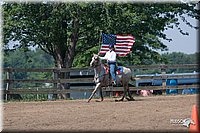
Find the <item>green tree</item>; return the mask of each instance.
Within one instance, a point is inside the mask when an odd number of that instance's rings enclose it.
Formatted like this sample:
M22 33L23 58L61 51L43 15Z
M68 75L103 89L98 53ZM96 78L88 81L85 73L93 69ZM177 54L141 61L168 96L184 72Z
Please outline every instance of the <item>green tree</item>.
M199 63L197 61L198 53L192 54L187 54L180 52L171 52L173 53L168 53L162 54L162 57L166 59L166 62L164 63L169 64L195 64Z
M180 52L173 52L171 53L166 53L161 55L163 59L164 58L165 60L165 64L173 64L171 65L176 64L198 64L198 57L199 53L198 52L194 54L187 54ZM179 72L177 73L185 72L189 72L198 71L198 69L192 69L176 68L178 69L173 69L169 70L169 73L174 72Z
M55 65L60 68L71 67L75 58L74 66L78 65L87 66L92 52L97 52L99 48L99 33L101 29L105 33L121 34L130 33L136 37L136 42L133 48L133 53L121 60L130 60L130 64L143 64L148 59L152 59L156 61L162 60L156 50L160 49L165 50L168 48L157 38L159 37L170 41L163 32L165 29L174 28L172 24L176 25L182 34L186 34L179 27L179 23L177 17L181 16L183 20L187 25L192 26L184 17L185 14L194 18L199 19L197 14L200 11L195 8L196 4L194 3L186 4L164 3L166 4L145 3L45 3L26 4L8 3L4 3L3 8L4 24L3 28L4 38L4 49L8 49L8 45L9 40L20 41L15 47L39 46L43 50L49 54L52 55L55 61Z
M14 68L52 68L54 65L53 58L40 49L30 50L31 51L22 52L25 50L21 49L17 49L16 51L11 51L7 52L4 56L3 65L4 68L9 68L7 67ZM48 79L48 78L52 79L52 73L48 73L46 72L42 73L34 72L29 73L25 72L14 72L13 74L13 78L16 79ZM16 83L14 86L15 88L20 87L27 87L36 86L36 84L30 83L26 83L20 84L22 83ZM44 84L39 84L42 85Z

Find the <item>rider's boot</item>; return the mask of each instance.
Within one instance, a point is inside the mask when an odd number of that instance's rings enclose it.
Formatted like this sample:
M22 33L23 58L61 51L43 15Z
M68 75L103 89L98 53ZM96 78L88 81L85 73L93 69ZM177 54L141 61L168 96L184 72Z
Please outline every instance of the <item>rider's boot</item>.
M115 81L113 81L113 85L117 85Z

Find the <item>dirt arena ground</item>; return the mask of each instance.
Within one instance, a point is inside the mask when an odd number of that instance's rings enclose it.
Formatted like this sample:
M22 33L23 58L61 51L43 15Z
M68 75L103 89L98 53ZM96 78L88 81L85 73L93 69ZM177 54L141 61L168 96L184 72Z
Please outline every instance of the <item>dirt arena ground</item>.
M101 131L127 131L131 132L135 131L154 132L167 132L165 131L174 132L188 132L188 128L183 126L182 124L173 124L172 121L177 119L178 120L186 119L187 118L191 118L192 107L194 104L198 104L198 95L179 95L175 96L161 96L139 97L135 97L136 101L113 102L117 98L112 98L106 99L102 102L95 102L94 98L90 103L86 103L87 99L81 100L63 100L53 101L31 102L14 102L4 103L3 108L3 132L9 131L18 132L31 132L29 131L36 132L55 132L66 132Z

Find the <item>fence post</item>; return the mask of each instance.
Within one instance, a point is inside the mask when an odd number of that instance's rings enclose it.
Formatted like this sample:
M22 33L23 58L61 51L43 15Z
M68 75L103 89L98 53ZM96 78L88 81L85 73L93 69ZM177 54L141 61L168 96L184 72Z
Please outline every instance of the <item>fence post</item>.
M161 91L166 91L166 78L167 80L166 71L166 66L162 65L161 67L162 81L162 86L163 90Z
M57 69L54 69L53 74L53 80L57 80L58 78L58 73ZM54 83L54 88L57 89L58 87L57 88L58 83Z
M39 98L39 96L37 92L36 97L37 101ZM38 86L36 89L37 91L38 92Z
M7 92L9 92L7 91L13 88L12 78L13 80L13 74L12 76L13 69L11 68L9 68L6 74L6 79L8 80L6 88L6 92ZM8 99L8 94L6 93L5 98L6 102Z
M57 68L54 68L53 70L53 74L52 77L53 75L53 80L58 80L58 72ZM57 94L48 94L48 99L50 100L54 100L52 99L57 97ZM53 89L56 89L57 91L58 87L58 82L54 83L53 84Z

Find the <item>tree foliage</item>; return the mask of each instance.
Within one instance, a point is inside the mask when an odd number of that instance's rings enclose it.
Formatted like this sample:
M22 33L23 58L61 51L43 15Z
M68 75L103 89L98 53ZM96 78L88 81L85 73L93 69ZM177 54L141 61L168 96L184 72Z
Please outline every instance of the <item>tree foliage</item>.
M6 68L10 67L11 68L51 68L54 66L54 62L52 57L49 55L45 53L42 50L38 49L25 52L24 51L23 53L24 49L18 49L15 51L10 51L6 53L5 52L4 59L3 67ZM16 79L52 79L52 73L44 72L45 73L37 72L30 72L32 73L24 72L14 72L13 74L13 78ZM25 83L21 84L17 83L13 85L15 86L13 87L27 87L39 85L39 84L36 83L35 84L31 83ZM44 85L42 84L40 84L40 85ZM5 78L5 75L4 76Z
M22 49L18 49L15 51L11 51L4 53L3 67L5 68L9 67L14 68L52 68L54 65L53 58L49 55L44 52L40 49L37 48L37 49L24 52L24 50Z
M199 53L191 54L185 54L181 52L174 52L170 53L166 53L162 54L162 57L166 59L166 62L164 63L169 64L196 64L200 63L198 61L198 57Z
M187 35L179 26L178 17L180 16L187 25L195 28L185 19L184 14L196 19L199 19L199 11L196 7L197 3L182 4L178 3L166 3L162 4L150 3L89 3L85 2L73 3L49 2L45 3L28 3L24 4L14 3L5 3L3 6L3 11L4 23L3 27L4 41L4 49L5 51L9 49L9 41L20 41L13 47L20 48L32 46L38 46L47 53L54 57L56 67L62 68L76 66L88 66L92 53L97 53L99 49L100 36L100 32L116 34L132 34L136 39L135 45L133 47L133 52L126 57L122 58L118 59L125 63L126 60L130 64L146 64L146 60L152 59L155 62L160 62L163 60L157 50L167 50L167 47L158 38L162 38L169 41L172 41L162 32L167 29L177 27L183 35Z

